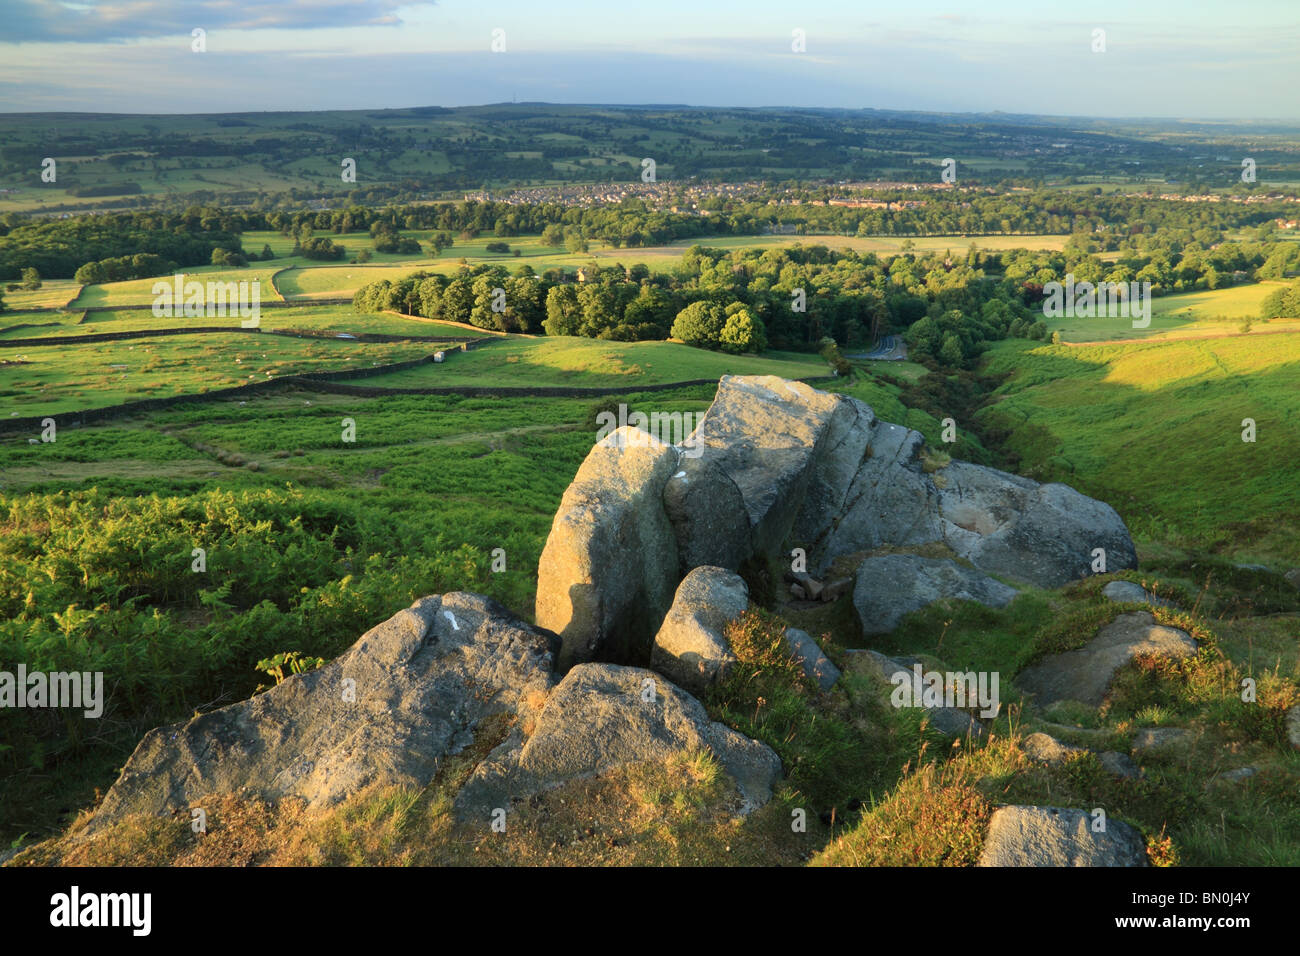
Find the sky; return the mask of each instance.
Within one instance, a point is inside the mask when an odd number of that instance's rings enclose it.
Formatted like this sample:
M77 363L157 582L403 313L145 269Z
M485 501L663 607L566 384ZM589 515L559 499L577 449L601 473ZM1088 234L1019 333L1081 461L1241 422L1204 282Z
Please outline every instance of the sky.
M436 3L383 0L0 0L0 112L83 111L137 113L190 113L453 106L506 102L830 107L1186 119L1300 119L1300 0L1043 0L795 2L680 0L440 0Z

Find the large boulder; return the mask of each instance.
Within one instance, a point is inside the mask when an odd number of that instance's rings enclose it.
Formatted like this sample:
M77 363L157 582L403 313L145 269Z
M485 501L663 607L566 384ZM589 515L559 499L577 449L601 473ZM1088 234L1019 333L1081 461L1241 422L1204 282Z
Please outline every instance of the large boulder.
M330 806L372 785L423 788L432 779L442 760L472 744L479 722L495 713L530 715L529 700L551 689L556 637L514 618L505 608L482 596L458 592L424 598L364 634L347 652L321 668L294 677L247 700L148 733L139 744L84 832L90 833L129 814L164 816L199 805L208 796L243 793L266 799L301 798L308 807Z
M842 400L810 386L772 376L744 377L722 376L714 401L692 435L691 446L700 448L701 459L717 466L735 483L744 502L750 526L752 547L757 554L774 555L780 550L795 521L832 420Z
M856 415L845 439L835 445L839 452L819 472L819 494L804 503L790 543L807 549L810 569L821 575L838 556L889 546L901 547L933 543L941 539L938 511L938 490L923 465L924 436L914 430L878 420L855 408ZM838 492L843 472L854 459L859 442L866 442L860 462L842 496ZM837 418L848 417L843 411Z
M947 559L936 559L907 554L889 554L866 559L859 565L853 595L854 606L864 634L882 634L894 630L906 615L941 599L977 601L991 607L1003 607L1016 597L1016 590L986 575Z
M769 559L802 548L815 581L840 559L884 548L940 546L980 571L1043 587L1055 587L1092 572L1099 551L1104 552L1107 571L1135 567L1136 554L1127 531L1114 510L1063 485L1043 485L993 469L927 454L921 433L876 419L873 409L859 401L779 378L722 376L712 405L681 449L623 427L594 446L560 504L539 565L536 621L562 636L561 666L594 659L641 664L648 662L651 641L669 607L677 583L696 566L739 570L751 558ZM940 576L975 599L996 605L1010 593L1002 586L949 567Z
M594 445L563 497L539 561L535 618L538 625L561 635L561 666L597 658L645 663L654 634L670 606L679 577L677 543L663 504L664 488L678 467L679 450L627 425Z
M737 571L752 554L752 545L749 518L743 497L735 483L716 463L683 453L676 470L666 484L663 497L664 507L676 537L680 575L684 576L695 567L714 566Z
M1136 568L1136 551L1126 527L1113 508L1061 484L1040 484L990 468L956 461L940 471L939 510L943 541L957 554L985 572L1000 574L1044 588L1055 588L1091 573L1096 549L1104 551L1106 571Z
M559 682L537 715L530 733L520 726L479 765L454 802L459 818L487 821L492 813L572 780L646 762L661 762L676 754L706 751L714 755L738 787L743 813L766 803L781 772L780 760L772 749L708 718L703 706L694 698L650 670L617 665L589 663L576 666Z
M1023 670L1015 680L1021 690L1034 698L1039 707L1047 707L1059 701L1072 700L1093 707L1100 706L1116 673L1138 655L1162 656L1177 659L1193 656L1197 651L1197 642L1184 630L1157 624L1151 612L1137 611L1119 615L1082 648L1051 656Z
M723 568L707 566L694 568L682 581L677 590L673 603L654 640L651 659L652 666L671 680L694 693L702 693L717 680L725 676L735 660L724 632L726 625L742 615L748 607L748 588L740 576Z
M1092 816L1083 810L1035 806L1007 806L996 809L992 815L978 866L1021 867L1140 867L1149 865L1145 843L1139 831L1121 821L1107 820L1103 831L1094 830Z

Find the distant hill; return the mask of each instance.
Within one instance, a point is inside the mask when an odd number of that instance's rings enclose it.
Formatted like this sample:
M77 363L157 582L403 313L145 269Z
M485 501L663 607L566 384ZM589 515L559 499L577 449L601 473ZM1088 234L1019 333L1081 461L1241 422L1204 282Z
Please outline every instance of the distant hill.
M638 181L643 158L655 159L657 180L877 180L933 182L942 159L956 158L963 182L1178 182L1230 186L1243 156L1250 155L1268 181L1300 181L1300 130L1258 124L1240 125L984 114L945 114L875 110L572 105L501 103L473 107L178 115L64 113L0 114L0 178L7 187L0 209L56 211L108 206L147 206L162 199L245 203L276 193L303 200L368 189L436 199L457 196L467 190L546 184ZM55 182L41 180L42 162L48 157L58 162ZM356 182L342 179L344 159L356 160Z

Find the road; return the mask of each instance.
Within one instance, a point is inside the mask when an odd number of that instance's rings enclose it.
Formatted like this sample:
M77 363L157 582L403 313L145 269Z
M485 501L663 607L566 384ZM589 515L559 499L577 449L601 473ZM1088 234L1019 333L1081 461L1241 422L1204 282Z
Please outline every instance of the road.
M846 358L857 360L906 360L906 346L897 336L888 335L881 338L874 348L870 351L865 353L847 354Z

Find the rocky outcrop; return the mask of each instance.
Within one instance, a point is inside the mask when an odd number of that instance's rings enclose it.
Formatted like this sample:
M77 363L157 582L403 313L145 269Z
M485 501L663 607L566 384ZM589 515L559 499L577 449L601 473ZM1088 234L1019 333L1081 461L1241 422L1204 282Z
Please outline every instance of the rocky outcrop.
M940 599L968 600L994 607L1004 607L1017 595L1016 590L972 569L962 566L951 560L926 558L908 554L890 554L866 559L859 565L852 600L864 634L882 634L894 630L906 615Z
M508 809L533 795L576 779L639 763L663 760L677 753L711 752L737 785L744 812L767 803L782 767L775 751L719 723L710 721L701 703L652 671L639 668L594 663L575 666L558 685L538 714L531 734L519 727L477 768L455 801L456 813L462 819L485 819L496 809Z
M742 813L767 802L782 764L770 748L708 718L701 703L651 670L603 664L578 664L557 685L554 664L558 636L522 622L492 600L475 594L452 593L424 598L362 636L347 652L322 668L295 676L248 700L151 732L143 739L83 833L88 836L128 815L169 816L223 795L251 796L272 801L299 797L309 809L330 807L370 787L400 786L419 790L429 785L445 759L476 743L485 726L509 731L477 767L455 800L462 819L572 780L639 763L708 751L735 781Z
M1137 867L1149 865L1144 839L1137 830L1121 821L1106 820L1104 830L1095 829L1091 815L1083 810L1032 806L1007 806L996 809L992 815L978 866L1049 867Z
M735 660L724 632L726 625L742 615L748 607L748 588L737 574L720 567L697 567L686 576L678 587L673 603L655 638L651 658L652 666L671 680L695 693L701 693L725 675Z
M1015 680L1021 690L1032 696L1039 707L1047 707L1059 701L1074 700L1092 707L1100 706L1116 673L1138 655L1153 655L1181 659L1197 653L1197 643L1190 635L1180 629L1157 624L1150 612L1138 611L1119 615L1082 648L1051 656L1023 670Z
M644 665L678 582L697 566L742 570L752 557L761 571L770 560L802 552L810 578L793 583L791 593L806 600L842 594L848 568L842 566L821 595L827 571L836 560L884 548L940 546L973 566L981 575L955 564L920 563L919 589L936 597L967 595L999 607L1013 591L987 577L990 573L1042 587L1054 587L1090 573L1100 552L1109 571L1136 566L1136 555L1127 531L1115 511L1062 485L1043 485L989 468L928 455L920 433L879 420L865 403L780 378L723 376L712 404L681 449L626 426L595 445L565 494L539 564L536 621L562 635L562 666L591 659ZM894 602L883 590L874 598Z
M785 550L779 530L786 528L786 544L806 550L810 572L820 575L839 556L877 549L941 543L981 570L1049 589L1090 573L1098 551L1104 551L1107 571L1136 567L1136 553L1126 527L1112 508L1059 484L1044 485L984 466L960 462L932 468L924 457L925 438L913 430L878 420L870 407L851 397L833 396L778 379L723 377L714 403L696 431L706 446L705 457L719 462L740 488L750 514L756 551L772 554Z
M294 677L247 700L151 732L144 737L104 799L86 832L128 814L165 815L199 805L210 795L245 793L271 800L297 796L309 807L330 806L372 785L426 786L443 760L469 746L481 721L494 714L529 714L529 696L550 690L556 637L520 621L495 602L471 593L426 597L363 635L347 652L321 668Z
M664 488L677 469L679 450L626 425L595 445L562 498L539 562L535 619L538 625L561 635L561 666L596 658L646 661L651 639L671 604L679 578L677 540L662 503Z

